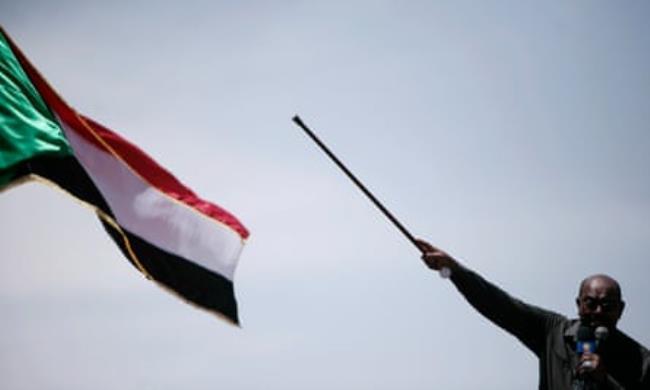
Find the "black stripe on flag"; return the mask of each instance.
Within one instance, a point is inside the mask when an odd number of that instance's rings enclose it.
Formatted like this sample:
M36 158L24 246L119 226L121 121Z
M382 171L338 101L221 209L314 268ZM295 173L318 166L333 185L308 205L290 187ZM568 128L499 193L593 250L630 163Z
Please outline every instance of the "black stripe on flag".
M126 235L132 250L140 263L154 280L173 290L185 299L201 307L215 310L222 314L235 324L239 324L238 314L233 283L225 277L181 257L170 253L148 242L136 235L122 228L122 232ZM102 221L104 227L127 258L131 257L120 232L108 223Z

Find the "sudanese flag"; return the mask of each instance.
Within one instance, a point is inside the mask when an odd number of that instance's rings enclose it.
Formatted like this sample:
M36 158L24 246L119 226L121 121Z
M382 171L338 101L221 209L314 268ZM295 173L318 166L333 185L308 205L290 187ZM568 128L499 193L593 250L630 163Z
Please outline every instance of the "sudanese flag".
M147 277L191 303L215 313L235 324L239 324L233 281L235 267L249 232L235 216L218 206L202 199L136 146L100 124L76 112L58 95L4 32L0 27L0 191L29 180L40 181L61 189L92 208L109 234L130 262Z

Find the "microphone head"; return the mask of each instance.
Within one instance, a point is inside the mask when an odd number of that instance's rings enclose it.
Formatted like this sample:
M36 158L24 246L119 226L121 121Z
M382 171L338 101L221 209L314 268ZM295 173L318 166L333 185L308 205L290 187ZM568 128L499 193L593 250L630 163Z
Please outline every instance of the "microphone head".
M607 327L603 326L598 326L595 330L595 337L599 342L603 342L607 339L609 335L609 331Z
M592 328L588 326L584 325L580 325L577 331L576 337L576 341L587 341L594 340L594 332Z

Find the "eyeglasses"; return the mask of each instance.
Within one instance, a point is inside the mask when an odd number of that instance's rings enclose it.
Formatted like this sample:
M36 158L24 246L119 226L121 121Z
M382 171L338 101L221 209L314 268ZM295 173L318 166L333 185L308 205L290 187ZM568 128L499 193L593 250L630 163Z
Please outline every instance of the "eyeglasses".
M590 311L595 311L599 305L604 312L610 312L615 310L619 307L621 302L615 299L601 299L589 297L579 298L580 304Z

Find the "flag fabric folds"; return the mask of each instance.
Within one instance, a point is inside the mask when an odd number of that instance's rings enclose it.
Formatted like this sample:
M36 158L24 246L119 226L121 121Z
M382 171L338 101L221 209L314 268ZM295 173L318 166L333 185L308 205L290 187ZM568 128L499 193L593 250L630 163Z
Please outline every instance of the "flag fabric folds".
M95 121L76 112L62 99L31 64L9 37L0 28L0 191L29 180L41 181L59 188L91 207L97 214L104 227L126 257L144 275L187 301L217 314L235 324L239 323L233 280L238 259L249 232L235 216L222 208L199 197L136 146Z

